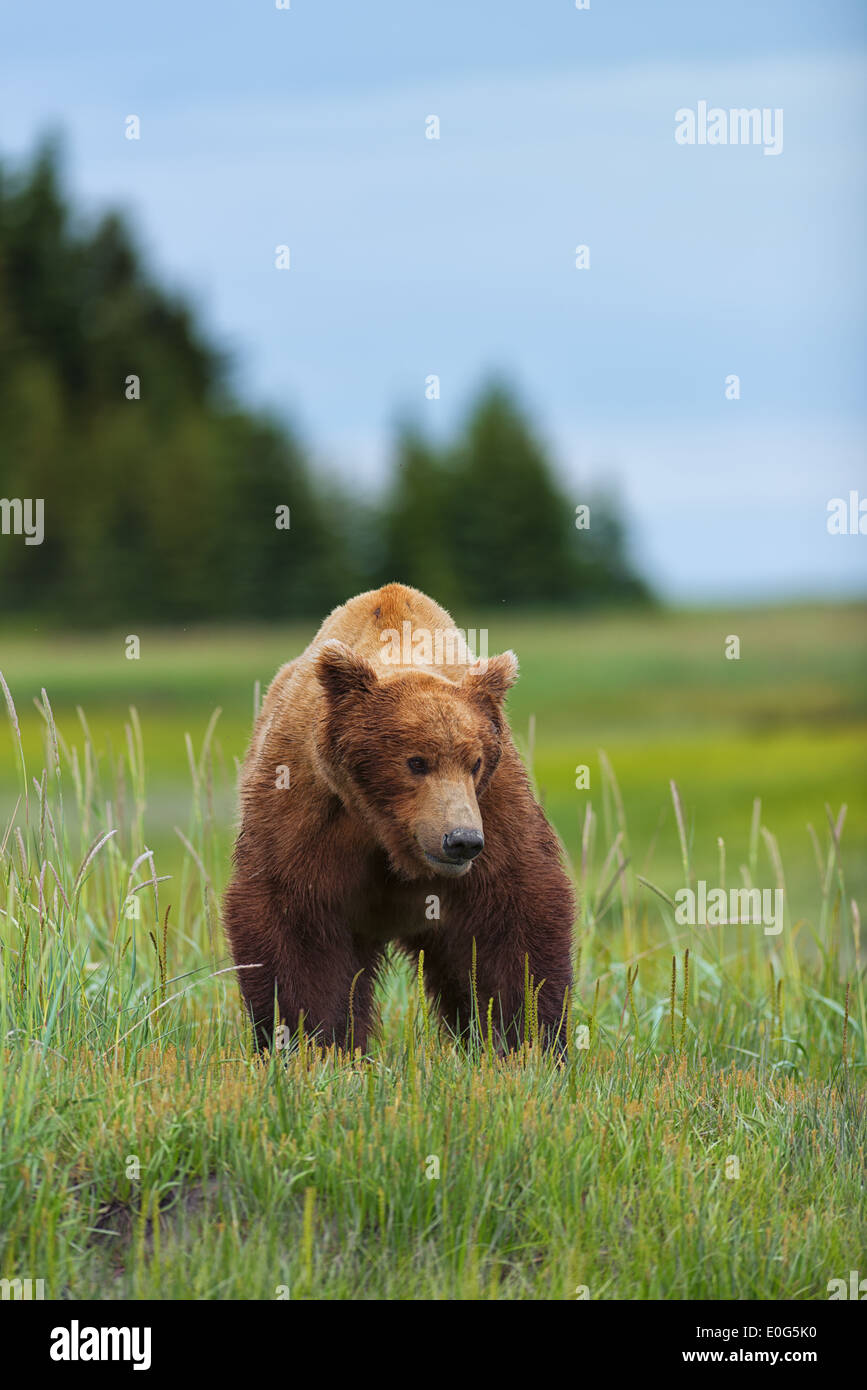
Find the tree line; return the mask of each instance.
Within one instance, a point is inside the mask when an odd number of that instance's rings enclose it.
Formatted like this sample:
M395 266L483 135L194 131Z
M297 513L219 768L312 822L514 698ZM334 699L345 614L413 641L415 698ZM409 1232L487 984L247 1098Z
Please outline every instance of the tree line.
M397 430L388 482L376 497L357 496L334 479L317 475L297 434L281 419L243 407L228 389L228 364L182 299L155 283L122 217L110 212L92 225L81 225L65 194L56 149L45 145L23 169L0 168L0 498L45 499L43 543L28 546L21 535L0 534L0 614L82 626L138 622L169 623L318 616L356 592L396 578L414 585L461 611L505 602L521 606L580 606L649 600L649 590L630 564L623 527L611 497L566 498L544 449L506 385L495 383L483 390L453 441L437 445L413 428ZM590 505L590 527L575 526L578 502Z

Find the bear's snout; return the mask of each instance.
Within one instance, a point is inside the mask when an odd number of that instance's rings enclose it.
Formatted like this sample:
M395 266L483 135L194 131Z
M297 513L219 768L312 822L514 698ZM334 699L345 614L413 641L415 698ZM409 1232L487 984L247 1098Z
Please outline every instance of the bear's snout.
M484 846L484 836L478 829L459 827L444 835L442 843L443 852L446 858L461 862L471 861L480 853Z

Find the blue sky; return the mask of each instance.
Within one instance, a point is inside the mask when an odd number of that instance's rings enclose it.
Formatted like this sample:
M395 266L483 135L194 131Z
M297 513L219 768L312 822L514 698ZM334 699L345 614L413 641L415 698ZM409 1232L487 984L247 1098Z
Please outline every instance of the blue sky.
M395 420L408 417L442 435L456 428L480 383L494 372L512 380L556 457L569 496L577 503L590 483L616 482L643 564L665 593L685 601L867 592L867 537L827 535L828 498L867 491L865 385L865 94L867 11L860 3L602 3L580 12L571 0L448 0L432 5L413 0L296 0L283 12L270 0L133 5L21 5L0 24L5 73L0 96L0 155L20 156L49 128L64 133L71 190L87 210L122 205L160 273L191 296L214 334L232 350L239 392L288 415L324 466L374 485L385 471ZM783 152L770 157L758 146L677 145L674 113L704 100L716 107L783 108ZM274 247L291 246L291 271L274 270ZM141 140L123 138L127 115L141 117ZM441 399L424 400L428 374L440 376ZM575 270L576 245L590 246L590 269ZM740 400L725 399L725 378L740 376ZM439 116L440 140L425 139L427 116Z

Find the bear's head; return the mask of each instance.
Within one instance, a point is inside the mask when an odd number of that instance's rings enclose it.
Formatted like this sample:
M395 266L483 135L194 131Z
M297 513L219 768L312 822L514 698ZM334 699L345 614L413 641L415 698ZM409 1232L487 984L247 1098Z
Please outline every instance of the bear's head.
M511 651L469 667L458 683L427 670L402 668L381 677L370 663L341 642L329 641L319 649L314 667L325 696L315 742L321 772L347 808L364 819L396 871L409 878L436 875L457 878L467 874L484 847L484 829L480 803L500 760L503 734L502 698L517 676L517 660Z

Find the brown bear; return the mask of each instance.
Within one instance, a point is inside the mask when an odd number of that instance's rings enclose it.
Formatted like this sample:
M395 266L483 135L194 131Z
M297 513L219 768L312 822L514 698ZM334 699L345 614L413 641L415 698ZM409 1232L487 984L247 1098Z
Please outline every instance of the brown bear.
M513 652L477 662L446 612L420 592L395 583L354 598L331 613L307 651L278 671L262 704L240 779L241 822L234 855L234 874L225 896L225 924L237 967L241 989L260 1047L270 1047L276 1018L294 1033L303 1014L304 1029L323 1043L366 1050L374 1013L374 987L389 940L416 962L421 949L426 988L455 1035L466 1036L478 1015L485 1034L490 1010L498 1049L520 1045L524 1037L525 971L532 977L539 1040L564 1054L574 908L571 883L561 865L558 842L533 795L503 712L503 698L518 673ZM476 986L470 980L476 943Z

